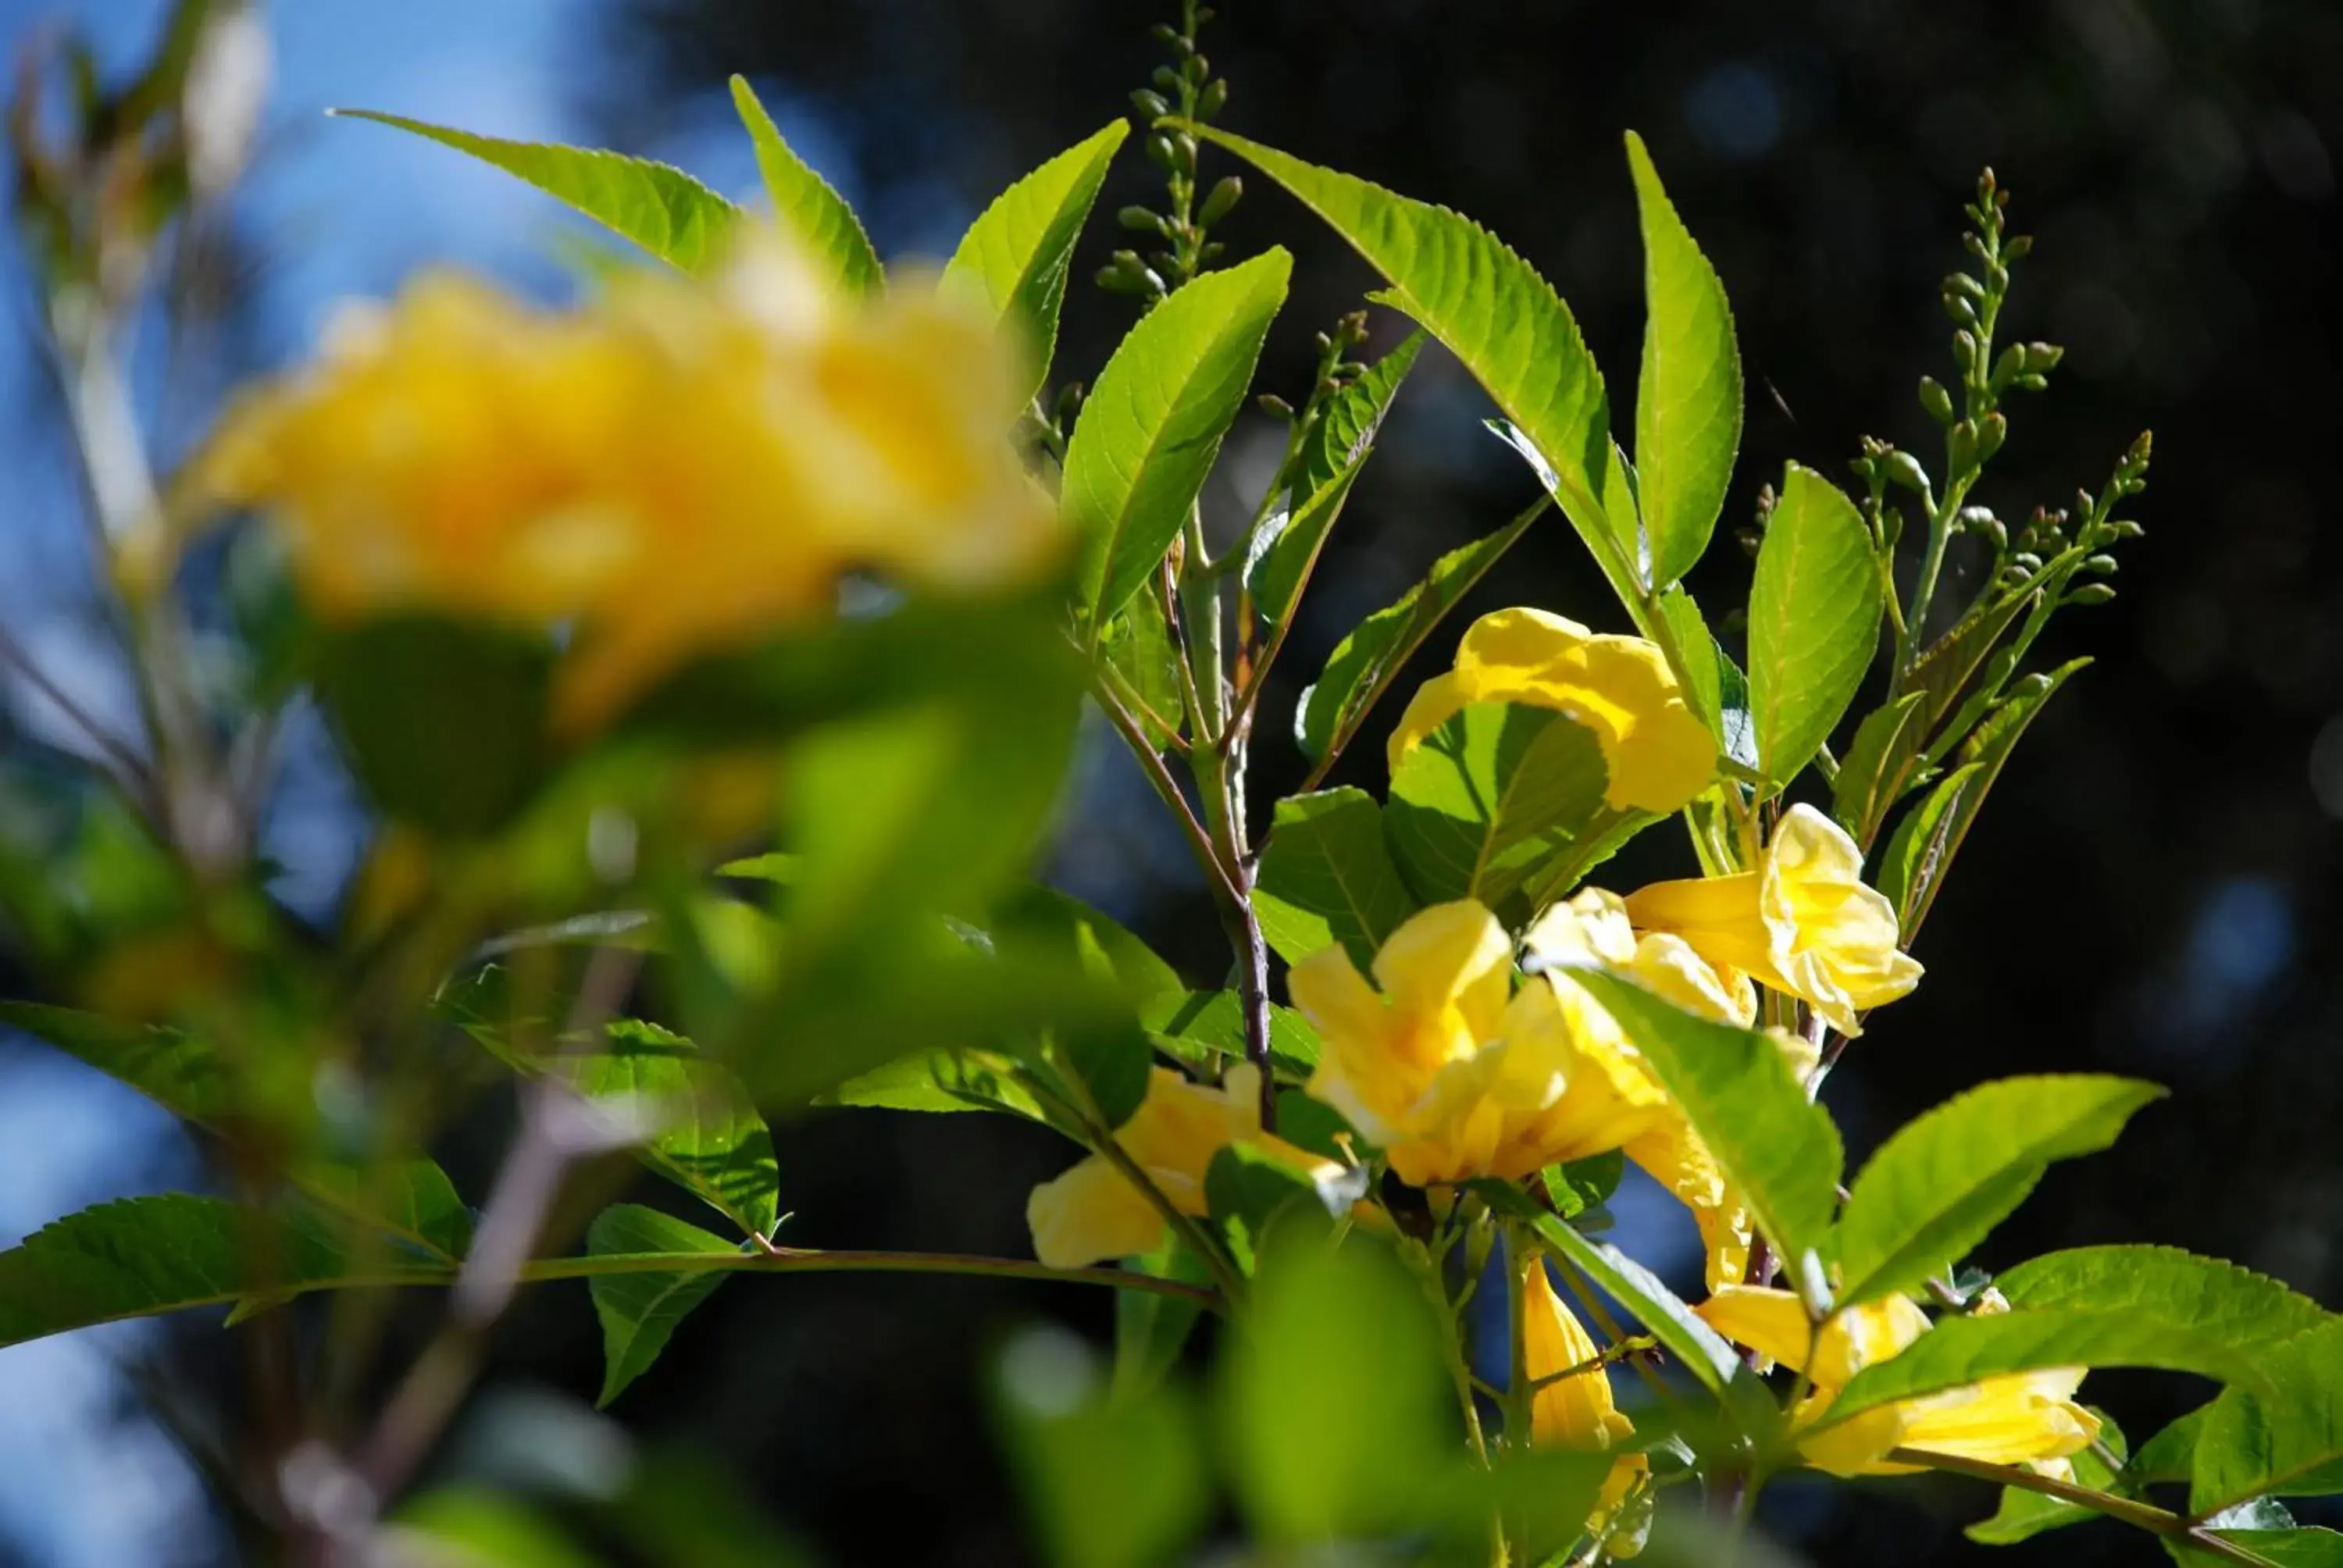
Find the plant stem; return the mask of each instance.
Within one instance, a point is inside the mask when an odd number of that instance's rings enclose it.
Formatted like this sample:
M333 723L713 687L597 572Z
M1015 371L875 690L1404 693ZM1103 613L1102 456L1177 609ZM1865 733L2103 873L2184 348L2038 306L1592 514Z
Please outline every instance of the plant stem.
M2218 1558L2268 1568L2267 1560L2180 1515L2151 1504L2041 1474L2024 1467L2001 1465L1935 1452L1897 1447L1884 1455L1890 1462L1947 1472L2051 1497L2114 1518Z
M1054 1268L1034 1261L970 1254L863 1250L828 1250L775 1247L764 1251L659 1254L618 1254L542 1260L528 1264L521 1273L525 1282L537 1282L643 1272L691 1273L714 1271L763 1273L880 1272L922 1273L1087 1284L1189 1301L1219 1313L1227 1311L1227 1299L1217 1290L1114 1267Z

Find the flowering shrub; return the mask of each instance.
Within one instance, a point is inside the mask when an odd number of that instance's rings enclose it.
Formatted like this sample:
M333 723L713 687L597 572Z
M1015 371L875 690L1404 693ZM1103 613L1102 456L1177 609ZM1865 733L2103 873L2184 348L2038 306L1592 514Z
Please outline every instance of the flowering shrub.
M143 1197L71 1214L0 1257L0 1341L223 1303L295 1421L251 1483L293 1561L572 1561L557 1520L516 1499L418 1483L518 1288L585 1279L618 1400L727 1278L857 1268L1067 1281L1122 1292L1111 1384L1080 1348L1023 1340L1002 1360L1000 1419L1045 1552L1076 1567L1179 1560L1227 1498L1264 1563L1344 1543L1397 1560L1590 1564L1634 1557L1671 1530L1721 1555L1772 1476L1952 1471L2002 1489L1976 1538L2002 1543L2103 1515L2153 1533L2183 1561L2329 1562L2335 1535L2295 1527L2277 1498L2343 1490L2343 1328L2276 1282L2164 1247L2086 1247L1985 1277L1963 1263L2054 1162L2104 1148L2157 1090L2092 1074L1989 1082L1900 1129L1851 1177L1820 1091L1875 1012L1923 982L1915 943L1992 786L2032 721L2081 666L2026 668L2053 614L2103 600L2149 460L2144 436L2100 489L2016 531L1973 498L2018 393L2043 391L2059 351L1996 337L2023 240L1990 174L1968 210L1973 269L1946 280L1955 375L1919 385L1941 457L1864 442L1848 488L1796 464L1764 494L1745 607L1694 599L1737 458L1745 388L1725 289L1631 134L1649 315L1631 421L1619 417L1567 307L1528 262L1465 218L1231 134L1189 3L1137 119L1166 200L1119 215L1145 241L1096 275L1136 318L1096 373L1052 363L1074 250L1129 126L1110 125L1003 192L937 275L882 266L854 216L734 84L774 214L767 223L663 165L370 116L508 169L649 253L550 311L447 274L338 320L316 362L238 397L184 468L158 482L106 437L127 415L109 345L154 233L70 182L146 178L154 126L100 116L72 158L25 157L34 221L146 722L75 807L153 890L132 909L95 910L11 860L9 930L74 1005L0 1005L0 1017L123 1080L214 1136L224 1191ZM1261 824L1245 809L1269 675L1417 356L1434 340L1480 382L1544 498L1349 631L1292 716L1311 779ZM1030 1194L1031 1258L822 1251L791 1243L769 1116L851 1116L869 1106L1022 1117L1064 1134L1067 1168ZM1119 735L1196 855L1229 938L1232 979L1198 990L1111 920L1031 879L1084 713ZM1252 518L1216 538L1199 505L1292 274L1282 249L1237 259L1211 233L1245 192L1212 158L1283 188L1382 276L1383 317L1338 323L1298 397L1263 397L1286 441ZM371 809L367 861L323 941L265 892L247 777L291 692L312 693ZM1515 543L1558 512L1617 600L1486 614L1392 720L1389 688ZM1631 1161L1684 1206L1704 1241L1704 1299L1689 1302L1611 1240L1605 1204ZM2221 1385L2204 1407L2137 1447L2078 1396L2098 1367L2192 1372ZM230 690L188 678L198 556L223 535L247 578ZM523 1113L495 1184L460 1194L431 1150L488 1087L518 1084ZM439 1330L374 1411L341 1398L382 1348L382 1291L445 1286ZM596 1501L651 1560L715 1561L679 1532L649 1472ZM1626 890L1603 885L1619 847L1678 823L1698 874ZM1388 720L1386 789L1322 786L1353 744ZM613 1151L667 1179L689 1213L608 1199ZM1963 533L1991 558L1966 603L1943 568ZM1215 1341L1209 1426L1186 1347ZM126 98L169 130L172 92Z

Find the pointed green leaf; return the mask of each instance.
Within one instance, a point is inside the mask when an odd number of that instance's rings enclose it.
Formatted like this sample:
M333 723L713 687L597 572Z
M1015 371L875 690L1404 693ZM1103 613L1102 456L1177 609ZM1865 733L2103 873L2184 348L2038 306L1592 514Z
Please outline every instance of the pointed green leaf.
M2304 1527L2216 1529L2210 1533L2229 1543L2245 1550L2272 1568L2343 1568L2343 1533L2327 1527ZM2168 1542L2177 1558L2192 1566L2203 1564L2209 1568L2224 1561L2208 1553L2178 1547Z
M1850 704L1876 650L1885 595L1871 532L1852 501L1820 475L1795 463L1787 467L1782 491L1761 543L1749 608L1750 692L1761 769L1776 784L1786 784L1820 749Z
M1392 605L1367 617L1336 646L1318 680L1302 696L1296 713L1295 742L1306 756L1319 760L1347 747L1378 700L1416 651L1464 596L1472 590L1550 504L1542 500L1524 509L1502 529L1441 557L1423 578Z
M387 1257L365 1282L348 1276L339 1247L317 1225L210 1197L168 1192L105 1203L57 1220L0 1255L0 1347L103 1322L242 1302L249 1298L278 1299L309 1290L354 1284L446 1282L453 1271L422 1261Z
M609 1050L579 1058L568 1070L579 1092L593 1100L626 1096L646 1101L658 1130L639 1151L644 1162L703 1200L749 1234L768 1235L778 1215L779 1171L769 1131L732 1071L700 1056L692 1041L650 1022L622 1019L608 1025Z
M1201 1315L1202 1304L1193 1298L1168 1296L1147 1291L1127 1290L1115 1292L1115 1361L1113 1384L1118 1397L1133 1397L1159 1385L1176 1363ZM1210 1288L1215 1284L1210 1270L1176 1233L1168 1233L1164 1243L1151 1253L1125 1261L1122 1266L1134 1271Z
M1926 1112L1892 1135L1856 1177L1834 1237L1843 1282L1837 1300L1845 1306L1916 1287L1931 1274L1961 1260L2024 1200L2050 1161L2096 1151L2111 1144L2130 1115L2164 1093L2155 1086L2131 1080L2091 1075L2016 1077L1985 1084Z
M605 1337L605 1378L596 1405L604 1408L658 1360L681 1320L729 1277L726 1271L712 1269L681 1273L634 1272L597 1273L588 1279L592 1301ZM589 1258L621 1254L699 1252L733 1254L739 1249L721 1238L639 1204L618 1204L604 1210L589 1227L586 1249Z
M1758 762L1745 675L1713 636L1697 604L1680 584L1666 590L1660 598L1660 617L1684 662L1683 675L1689 700L1717 738L1722 753L1744 768L1754 769Z
M1022 390L1029 398L1044 385L1053 352L1072 251L1115 154L1128 134L1128 121L1117 120L1012 184L971 225L945 267L941 286L981 307L1011 329L1026 353L1030 384Z
M1728 1187L1742 1195L1759 1231L1793 1271L1805 1254L1825 1246L1843 1158L1838 1132L1825 1111L1808 1099L1775 1041L1765 1034L1697 1018L1618 976L1594 970L1571 970L1563 983L1580 983L1614 1018L1715 1157Z
M1743 375L1725 286L1672 206L1641 138L1630 131L1625 138L1641 216L1645 261L1646 320L1636 411L1634 457L1638 496L1651 558L1651 582L1664 588L1684 574L1703 555L1724 504L1738 447L1743 415Z
M1042 1112L1028 1089L1014 1077L1011 1059L991 1052L947 1050L902 1057L847 1081L830 1093L818 1098L817 1104L930 1112L1003 1111L1042 1121Z
M1871 842L1888 811L1901 796L1916 766L1926 729L1926 693L1914 691L1870 713L1861 721L1833 782L1833 817L1863 846Z
M2343 1491L2343 1318L2329 1318L2323 1325L2292 1338L2255 1347L2253 1357L2266 1386L2227 1388L2205 1409L2196 1444L2189 1506L2195 1515L2213 1513L2255 1497L2313 1495Z
M1122 610L1108 622L1101 635L1099 654L1127 689L1121 695L1151 743L1161 750L1185 729L1181 657L1172 639L1159 595L1138 591L1126 601Z
M1061 507L1083 552L1077 599L1091 638L1157 568L1188 516L1247 391L1268 326L1284 299L1292 257L1277 247L1238 266L1201 276L1156 306L1115 349L1081 408L1067 449Z
M1393 777L1383 823L1398 863L1419 901L1428 904L1471 897L1495 908L1584 832L1604 809L1608 772L1594 732L1556 709L1481 702L1466 707L1410 750Z
M538 188L685 272L701 273L722 256L724 244L740 216L737 207L689 175L668 165L607 151L489 137L376 111L344 109L333 113L393 126L468 154L498 167Z
M1880 860L1877 887L1897 910L1903 940L1907 947L1932 907L1937 891L1986 796L2018 740L2059 687L2090 660L2079 658L2042 678L2039 685L2026 687L1994 709L1961 747L1958 766L1903 819Z
M1347 787L1280 800L1257 877L1255 903L1265 940L1290 964L1340 942L1363 969L1392 930L1413 912L1413 905L1389 856L1379 808L1363 790Z
M858 217L836 190L790 149L745 78L735 74L729 82L736 110L751 138L763 185L780 221L843 288L853 294L872 293L884 286L884 268Z
M1481 226L1453 211L1414 200L1210 126L1197 126L1194 134L1225 147L1275 178L1351 244L1392 286L1388 299L1448 346L1552 467L1554 494L1625 603L1640 601L1635 513L1610 432L1603 378L1565 303L1526 261Z
M472 1216L444 1170L428 1159L413 1159L365 1166L316 1162L297 1167L287 1179L304 1193L337 1215L365 1221L446 1263L458 1263L468 1254L473 1232Z
M2176 1248L2147 1245L2109 1245L2066 1250L2028 1260L1998 1275L1994 1283L2013 1305L2029 1309L2052 1307L2126 1312L2202 1331L2237 1349L2250 1351L2287 1340L2322 1325L2331 1316L2317 1302L2265 1276L2219 1260L2197 1256Z
M1247 1047L1242 999L1234 992L1174 990L1157 995L1141 1007L1141 1022L1158 1050L1207 1071L1216 1071L1229 1060L1245 1059ZM1319 1060L1322 1043L1305 1018L1291 1008L1272 1004L1270 1030L1272 1070L1281 1078L1298 1081L1309 1076Z
M1996 1513L1989 1518L1966 1527L1964 1533L1972 1542L1992 1545L2014 1544L2051 1530L2105 1516L2092 1510L2038 1493L2014 1487L2003 1487ZM2105 1445L2120 1463L2127 1452L2124 1434L2110 1417L2097 1412L2100 1421L2098 1444L2071 1455L2072 1479L2078 1485L2102 1491L2113 1490L2118 1470L2101 1458L2097 1445Z

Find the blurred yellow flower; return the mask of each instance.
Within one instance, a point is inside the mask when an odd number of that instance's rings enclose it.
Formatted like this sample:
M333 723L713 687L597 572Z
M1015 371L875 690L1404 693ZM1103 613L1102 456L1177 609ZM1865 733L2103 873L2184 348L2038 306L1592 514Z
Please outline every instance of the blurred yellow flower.
M1143 1103L1114 1134L1116 1144L1179 1213L1200 1216L1208 1212L1204 1180L1212 1160L1222 1150L1241 1142L1267 1152L1313 1176L1337 1174L1336 1164L1263 1132L1261 1122L1258 1069L1248 1063L1231 1067L1219 1088L1197 1084L1166 1067L1153 1068ZM1164 1242L1168 1222L1161 1210L1111 1160L1095 1152L1053 1180L1037 1186L1030 1196L1026 1214L1039 1260L1051 1267L1071 1268L1150 1252Z
M1633 1434L1633 1422L1615 1406L1606 1369L1590 1365L1599 1353L1588 1332L1556 1294L1542 1263L1529 1271L1523 1288L1523 1370L1536 1389L1532 1397L1531 1428L1532 1442L1589 1452L1607 1451ZM1649 1471L1643 1453L1621 1454L1607 1477L1588 1531L1602 1535L1614 1512ZM1643 1544L1639 1538L1614 1540L1609 1553L1618 1558L1636 1555ZM1575 1366L1589 1369L1561 1377Z
M1288 979L1292 1000L1320 1031L1324 1046L1308 1092L1343 1113L1363 1136L1384 1149L1393 1171L1413 1185L1525 1176L1549 1164L1619 1148L1662 1116L1665 1099L1645 1075L1593 1040L1582 1043L1553 986L1533 982L1513 991L1513 940L1490 910L1465 900L1422 910L1393 931L1373 961L1372 986L1338 946L1296 964Z
M1768 987L1805 1000L1825 1021L1848 1037L1860 1033L1859 1013L1906 995L1918 983L1923 967L1899 950L1896 913L1885 898L1862 881L1862 853L1845 831L1813 807L1799 803L1784 814L1767 845L1761 869L1736 874L1658 882L1626 897L1625 910L1638 930L1676 934L1719 971L1738 971Z
M196 504L265 508L288 536L304 596L320 617L339 621L415 609L566 629L573 641L559 700L568 724L591 723L689 658L830 613L841 574L868 568L915 583L972 588L1031 576L1059 554L1054 509L1023 472L1008 438L1019 411L1011 353L980 320L915 286L863 305L830 295L777 235L758 233L712 283L648 271L618 281L604 299L570 312L537 309L455 273L423 276L394 305L346 309L317 365L240 397L193 471Z
M2024 1465L2044 1475L2070 1479L2068 1457L2097 1440L2100 1420L2073 1399L2087 1369L2061 1368L1990 1377L1973 1384L1874 1408L1798 1442L1799 1452L1814 1466L1842 1475L1906 1473L1921 1467L1887 1461L1887 1452L1898 1447L2006 1465ZM1839 1312L1815 1331L1801 1301L1790 1291L1733 1285L1716 1292L1695 1311L1719 1332L1805 1375L1814 1387L1792 1415L1793 1432L1819 1420L1840 1391L1859 1371L1899 1354L1931 1327L1923 1311L1907 1297L1896 1295ZM2007 1310L1990 1295L1979 1311Z
M1425 683L1411 702L1389 742L1389 763L1394 772L1410 750L1465 707L1476 703L1510 703L1556 709L1590 729L1598 740L1609 775L1606 800L1612 809L1670 813L1684 806L1713 780L1717 753L1709 729L1688 708L1659 648L1642 638L1594 634L1580 624L1538 609L1523 608L1493 612L1477 620L1463 638L1453 669Z

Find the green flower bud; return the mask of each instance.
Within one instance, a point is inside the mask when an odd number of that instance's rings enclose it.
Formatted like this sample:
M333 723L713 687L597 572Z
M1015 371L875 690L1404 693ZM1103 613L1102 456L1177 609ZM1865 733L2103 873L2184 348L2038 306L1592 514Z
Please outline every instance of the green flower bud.
M1208 121L1217 118L1226 104L1228 97L1228 87L1225 79L1216 79L1205 86L1199 99L1196 112L1199 118Z
M1117 221L1124 229L1157 235L1166 233L1167 224L1163 217L1145 206L1133 205L1121 207L1117 214Z
M1929 489L1928 477L1916 458L1907 452L1898 449L1890 449L1881 459L1886 477L1892 482L1919 494L1926 495Z
M1146 88L1139 88L1131 93L1131 100L1138 112L1152 120L1169 115L1172 106L1161 95Z
M1241 177L1232 175L1219 180L1208 195L1200 212L1198 221L1206 227L1218 223L1232 211L1242 196L1243 188Z
M2006 437L2006 420L1999 412L1987 413L1977 433L1977 455L1979 463L1988 459L1999 450Z
M2103 582L2094 582L2082 585L2066 596L2066 602L2081 607L2098 606L2111 602L2116 596L2116 590L2112 586Z
M1923 377L1917 388L1920 405L1929 417L1941 425L1949 426L1957 417L1951 398L1946 388L1932 377Z
M2112 556L2102 552L2087 558L2081 564L2078 569L2085 574L2097 577L2113 576L2118 569L2118 561Z

